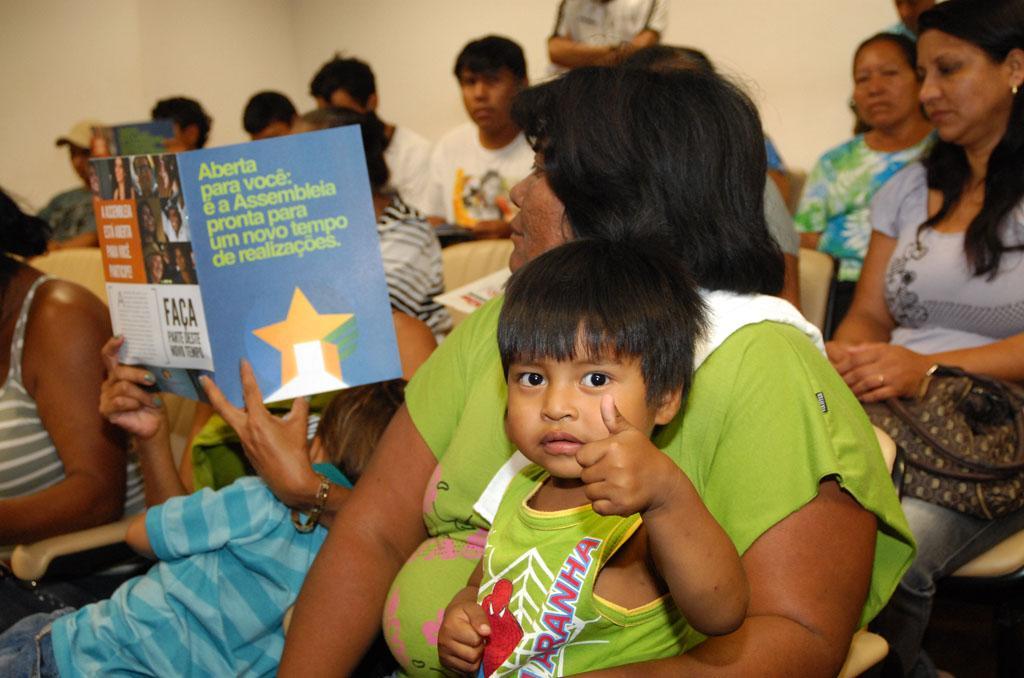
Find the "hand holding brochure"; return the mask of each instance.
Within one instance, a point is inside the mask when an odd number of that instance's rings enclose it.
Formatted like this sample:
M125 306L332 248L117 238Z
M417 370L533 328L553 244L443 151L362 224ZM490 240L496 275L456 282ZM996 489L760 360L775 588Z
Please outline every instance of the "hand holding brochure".
M251 362L267 402L394 378L401 374L361 138L356 126L238 145L176 154L93 160L100 182L96 211L114 331L126 336L122 361L149 365L162 388L194 398L201 397L197 374L215 370L217 384L234 404L242 404L238 365L243 356Z

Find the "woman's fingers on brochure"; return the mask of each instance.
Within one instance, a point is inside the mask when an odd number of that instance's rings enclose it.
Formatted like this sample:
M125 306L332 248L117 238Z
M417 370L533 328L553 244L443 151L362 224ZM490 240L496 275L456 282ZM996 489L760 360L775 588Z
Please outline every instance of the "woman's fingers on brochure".
M119 351L124 342L124 337L120 335L114 335L105 343L101 350L101 357L108 374L112 372L119 364Z
M160 403L158 395L149 392L128 380L120 379L109 383L105 383L101 388L100 407L101 414L108 416L121 412L137 410L142 407L149 407L160 408Z
M101 387L99 411L106 420L131 434L147 439L153 436L159 428L163 416L162 405L158 395L146 391L130 381L124 380L107 380Z
M101 350L101 359L106 369L108 382L127 381L146 386L152 386L155 382L155 376L148 369L120 363L119 353L124 341L124 336L116 335L108 340Z
M283 421L288 422L295 426L300 426L304 431L308 429L309 401L306 397L299 397L294 400L291 408L288 413L283 416Z
M142 388L148 388L153 386L156 382L155 377L151 371L142 367L127 365L119 365L108 372L108 377L107 381L114 383L126 383L136 385Z
M240 364L240 375L245 409L241 410L233 406L209 380L204 380L204 384L211 384L207 391L211 404L237 432L248 460L280 501L293 508L307 508L311 498L315 498L320 481L311 467L306 444L308 417L308 402L303 398L296 399L289 414L282 418L272 415L262 402L262 395L250 363L243 359Z
M252 416L271 416L265 406L263 405L262 394L260 389L250 362L243 358L240 362L240 376L242 387L242 393L246 411Z
M205 393L212 407L236 432L240 432L245 425L246 417L246 413L232 404L227 399L211 378L203 374L199 379L203 387Z

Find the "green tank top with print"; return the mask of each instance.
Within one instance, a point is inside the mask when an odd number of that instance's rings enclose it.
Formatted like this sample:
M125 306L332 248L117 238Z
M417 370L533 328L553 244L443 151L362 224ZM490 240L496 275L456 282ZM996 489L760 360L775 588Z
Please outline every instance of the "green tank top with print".
M688 626L668 595L634 609L625 609L595 595L593 590L598 572L641 525L639 514L628 517L597 515L589 505L553 512L537 511L526 504L549 475L537 465L529 465L513 479L498 509L485 549L479 601L490 618L491 631L479 676L560 676L679 654L703 638Z

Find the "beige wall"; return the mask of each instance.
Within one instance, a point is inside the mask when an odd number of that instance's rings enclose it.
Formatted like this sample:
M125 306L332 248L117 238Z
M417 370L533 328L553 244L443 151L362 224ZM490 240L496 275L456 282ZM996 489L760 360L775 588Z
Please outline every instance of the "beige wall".
M0 87L4 103L0 133L0 186L39 208L56 192L77 184L64 150L55 148L53 141L77 120L89 117L112 123L146 120L157 99L181 94L197 98L215 119L210 144L225 144L247 140L241 127L241 111L249 95L262 88L278 88L298 100L305 90L296 62L292 26L294 10L286 0L176 0L172 3L153 0L39 0L24 2L0 0Z
M546 39L553 25L558 0L179 0L173 3L156 0L36 0L29 2L0 1L0 87L5 103L0 131L0 185L38 208L54 193L77 182L63 154L52 142L78 118L96 117L112 123L146 119L156 98L182 93L199 99L216 120L210 142L218 145L246 140L239 120L246 98L259 89L278 89L291 96L300 110L309 108L308 83L315 69L337 49L371 62L377 75L382 116L433 138L464 119L451 71L456 52L468 40L494 31L514 38L525 47L531 78L541 78L546 71ZM806 169L823 150L847 137L852 123L845 105L850 93L849 60L857 41L897 20L890 0L670 0L670 25L664 40L703 48L723 70L741 80L761 107L766 127L790 165Z

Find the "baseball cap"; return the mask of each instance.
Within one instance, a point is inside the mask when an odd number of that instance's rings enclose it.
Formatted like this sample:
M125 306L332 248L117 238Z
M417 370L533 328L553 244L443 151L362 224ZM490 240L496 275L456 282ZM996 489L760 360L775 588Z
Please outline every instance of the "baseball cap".
M94 120L87 119L76 122L66 134L58 137L55 143L57 146L68 145L72 145L84 149L90 149L93 135L93 127L102 127L104 123Z

